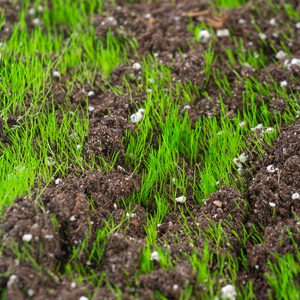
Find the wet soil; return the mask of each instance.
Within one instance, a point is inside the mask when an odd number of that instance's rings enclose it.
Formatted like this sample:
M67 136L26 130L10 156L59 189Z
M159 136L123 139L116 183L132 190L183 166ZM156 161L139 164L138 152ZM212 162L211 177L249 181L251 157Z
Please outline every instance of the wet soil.
M130 208L135 212L123 222L122 217L126 210L123 201L135 193L139 193L142 180L142 168L137 175L128 167L124 171L126 150L123 140L128 130L134 131L138 128L127 119L141 105L147 96L147 92L138 90L135 80L128 80L131 88L135 92L133 102L124 89L124 95L116 95L102 80L101 73L96 76L97 86L105 86L107 91L87 84L67 95L68 90L64 83L68 73L52 86L54 105L50 108L59 111L59 106L66 105L74 111L78 105L85 107L84 97L92 89L95 93L88 101L94 109L89 111L89 130L83 153L88 161L93 157L102 157L110 163L112 153L119 152L115 169L106 173L82 171L69 167L69 176L58 181L56 177L47 188L42 182L40 190L33 189L31 194L16 199L13 206L7 208L1 222L2 233L0 243L3 247L0 263L0 287L7 290L6 299L78 299L89 291L93 294L93 299L116 299L108 285L117 285L122 292L122 298L155 299L157 290L168 299L179 299L187 284L196 285L196 277L185 257L196 249L202 252L205 238L199 232L208 234L213 221L221 225L228 239L219 247L212 238L208 248L215 251L213 263L209 267L212 272L218 268L217 255L228 252L236 259L243 253L247 256L249 271L239 264L237 285L242 286L251 279L257 299L268 299L268 287L265 272L269 272L267 260L276 261L271 252L280 254L297 253L286 228L293 234L296 244L300 243L299 227L300 207L299 199L293 199L292 195L300 192L300 121L293 125L284 125L273 146L265 148L266 152L261 161L254 152L247 153L250 159L245 170L245 190L243 194L233 186L226 186L221 183L219 189L209 197L204 205L189 202L183 209L187 224L195 230L189 236L182 230L184 221L178 208L167 215L157 229L158 244L162 246L169 245L171 257L177 263L173 269L163 269L157 263L149 274L138 274L138 284L133 277L140 268L140 259L146 239L147 213L152 213L154 208L135 205ZM212 44L218 57L215 67L223 70L230 81L233 96L229 97L217 88L213 79L206 84L203 75L205 46L195 42L194 37L187 30L191 18L184 16L189 12L199 12L208 8L206 1L177 1L175 6L169 1L163 1L159 4L136 1L132 4L117 1L118 7L107 5L107 13L93 16L98 39L104 38L110 28L113 34L121 39L135 37L139 43L138 53L139 57L156 56L159 64L171 67L172 81L184 84L191 82L209 95L210 99L203 95L194 94L194 100L188 113L194 124L202 115L219 115L221 108L219 97L221 93L229 118L243 109L243 94L245 87L233 71L246 77L252 76L262 83L271 82L270 73L277 84L285 80L292 93L297 93L299 88L291 78L300 76L297 65L287 70L283 66L283 61L273 61L275 53L270 46L271 41L278 50L282 50L281 39L274 32L289 34L280 24L281 20L290 25L292 34L297 37L299 30L282 9L273 15L264 1L252 1L252 5L265 5L260 17L250 4L243 8L232 10L218 20L222 27L227 28L252 51L261 47L263 42L259 40L256 30L251 22L250 12L267 39L263 49L268 58L267 68L257 71L246 65L232 68L227 65L223 46L233 49L237 48L234 41L224 36ZM108 279L96 289L83 283L81 287L61 275L67 262L72 258L72 248L81 245L86 240L90 251L97 238L97 232L105 227L110 216L119 230L110 235L106 244L100 244L103 250L100 262L89 258L85 253L80 256L78 263L84 265L89 272L93 271L99 279L104 271ZM114 69L109 80L110 85L121 87L124 75L130 78L129 74L144 75L132 69L133 63L142 61L130 51L128 63ZM8 39L13 26L18 20L18 14L12 1L4 1L6 22L0 33L0 41ZM256 105L264 103L276 112L283 113L288 103L274 94L257 96ZM246 230L249 234L255 226L262 242L249 238L246 245L234 234ZM293 58L300 57L300 40L292 39L290 48ZM5 121L11 127L19 123L16 115ZM0 120L0 140L8 146L10 141L1 135L2 120ZM204 287L197 285L195 297L205 292ZM193 174L193 166L186 163L186 172ZM193 199L193 190L187 190L187 198ZM25 251L31 254L24 257L18 254ZM275 26L268 23L271 18L275 19ZM290 4L297 9L297 1ZM274 172L267 171L272 164ZM194 16L194 24L200 21ZM72 272L77 272L74 263Z

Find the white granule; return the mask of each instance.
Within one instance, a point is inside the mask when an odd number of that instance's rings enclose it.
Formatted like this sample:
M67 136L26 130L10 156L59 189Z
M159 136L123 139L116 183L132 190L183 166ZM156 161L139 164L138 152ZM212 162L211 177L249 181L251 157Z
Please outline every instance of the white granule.
M27 292L28 296L31 297L34 295L34 290L32 289L28 289Z
M9 289L16 280L17 280L17 276L15 275L11 275L7 283L7 288Z
M79 145L77 145L77 150L80 150L81 146Z
M94 91L90 91L88 94L88 97L91 97L95 95Z
M132 123L136 123L140 122L143 118L145 111L144 109L139 109L136 113L130 116L130 120Z
M274 165L270 165L267 167L267 171L270 173L274 173L275 171Z
M299 23L295 23L297 24L295 25L297 29L300 29L300 22L297 22Z
M287 81L282 81L281 83L280 81L280 86L283 87L287 85Z
M33 24L37 26L41 24L41 22L39 18L35 18L32 20Z
M149 19L153 16L149 13L148 13L144 16L146 19Z
M82 296L78 299L81 300L89 300L88 297Z
M198 38L199 38L201 43L207 43L211 37L211 35L208 30L201 30L199 33Z
M233 285L229 284L229 285L223 287L220 291L220 295L221 299L226 300L224 299L229 300L235 300L237 295L236 289Z
M190 105L186 105L182 108L185 110L187 110L191 109L191 106Z
M160 258L159 257L158 251L155 251L151 253L151 259L149 260L154 261L159 261Z
M71 288L75 288L76 286L76 282L72 282L71 284Z
M90 112L92 112L96 109L92 106L88 106L88 111Z
M125 170L122 166L118 165L117 167L117 171L118 170L122 172L125 172Z
M216 35L219 37L225 37L229 36L230 33L228 29L220 29L216 31Z
M134 63L132 67L134 70L139 70L143 67L138 63Z
M239 168L242 168L242 165L239 159L238 158L234 158L233 161Z
M291 65L295 65L300 66L300 59L294 58L291 60Z
M31 17L32 16L35 14L35 8L33 7L29 9L28 13Z
M240 128L241 127L245 126L246 122L243 121L239 123Z
M276 21L273 17L271 20L270 18L269 24L274 26L276 23Z
M275 203L271 202L269 202L269 204L271 207L275 207L277 205Z
M238 158L241 163L245 163L247 160L248 158L249 157L244 154L246 153L242 153Z
M258 36L261 38L259 39L266 40L267 37L266 34L262 33L258 33Z
M55 77L60 77L60 73L57 71L53 71L52 76Z
M282 50L278 51L278 52L275 57L276 57L276 59L280 60L286 57L287 56L285 52Z
M63 180L59 178L55 180L55 184L58 185L60 182L61 181Z
M299 193L294 193L292 196L292 198L293 200L300 199L300 197Z
M255 127L250 129L253 131L255 131L255 130L263 128L263 125L262 124L259 124Z
M75 221L76 219L76 217L75 216L71 216L70 219L70 221Z
M32 240L33 236L32 234L24 234L22 238L23 241L26 242L30 242Z
M182 203L186 202L186 197L184 196L180 196L182 197L178 197L174 200L176 200L176 202Z
M247 22L243 19L241 17L238 21L239 24L245 24Z
M173 285L173 290L177 290L178 289L178 285L176 284Z

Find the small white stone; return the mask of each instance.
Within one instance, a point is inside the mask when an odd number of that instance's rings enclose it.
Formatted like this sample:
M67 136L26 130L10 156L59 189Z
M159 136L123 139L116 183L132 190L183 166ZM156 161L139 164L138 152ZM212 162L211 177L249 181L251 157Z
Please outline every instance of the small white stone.
M88 97L91 97L95 95L94 91L90 91L89 93L88 91Z
M253 131L254 131L258 129L262 129L263 127L263 125L261 124L259 124L255 127L250 129Z
M282 50L278 51L278 52L275 57L276 57L276 59L280 60L286 57L287 56L285 52Z
M51 235L45 235L45 238L47 239L51 239L55 236Z
M150 84L153 84L154 83L154 79L153 78L149 78L148 80Z
M256 265L255 268L258 269L259 269L259 265Z
M240 175L243 175L244 174L244 170L242 168L238 168L237 170Z
M219 37L225 37L229 36L230 33L228 29L219 29L216 31L216 35Z
M28 296L31 297L34 295L34 290L30 289L28 289L27 292Z
M39 12L43 12L44 8L42 5L38 5L38 10Z
M220 293L220 297L225 300L225 299L228 300L235 300L237 295L236 289L233 285L229 284L230 285L224 286L225 287L221 288Z
M75 288L76 286L76 282L72 282L71 284L71 288Z
M32 20L33 24L37 26L41 24L41 22L39 18L35 18Z
M273 17L271 20L270 18L269 24L274 26L276 23L276 21Z
M239 123L239 125L240 127L244 127L246 124L247 123L243 121Z
M159 257L158 251L155 251L151 253L151 259L149 260L154 261L159 261L160 258Z
M54 71L52 74L53 77L60 77L60 73L58 71Z
M140 122L143 118L145 110L143 109L139 109L138 112L132 115L131 114L130 120L132 123L136 123Z
M8 289L11 288L12 284L17 280L17 276L15 275L11 275L7 283L7 287Z
M300 59L294 58L291 60L291 65L296 65L300 67Z
M294 193L292 196L292 198L293 200L300 199L300 194L298 193Z
M172 181L175 185L176 183L176 178L172 178Z
M279 33L277 32L273 32L272 35L274 38L278 38L279 37Z
M32 240L33 236L32 234L24 234L22 238L23 241L26 242L30 242Z
M300 22L297 22L299 23L295 23L297 24L295 25L297 29L300 29Z
M172 19L176 22L180 21L181 18L178 16L176 16Z
M186 202L186 197L184 196L180 196L182 197L178 197L174 200L176 200L176 202L182 203Z
M139 70L143 67L138 63L134 63L132 67L134 70Z
M198 38L199 38L201 43L207 43L211 37L211 35L208 30L201 30L199 33Z
M111 22L111 25L115 26L119 23L117 21L114 17L110 17L107 19L110 24Z
M241 163L245 163L247 160L248 158L249 157L244 154L246 153L242 153L238 158Z
M70 219L70 221L76 221L76 217L75 216L71 216Z
M267 171L270 173L274 173L275 171L274 165L270 165L267 167Z
M234 158L233 161L236 165L237 166L240 168L242 168L243 167L239 159L238 158Z
M116 203L114 203L114 208L117 209L118 208Z
M118 170L122 172L125 172L125 170L122 166L118 165L117 167L117 171Z
M259 39L265 40L267 38L266 34L260 32L259 34L258 32L258 36L261 38Z
M185 110L187 110L191 109L191 106L190 105L186 105L182 108Z
M88 106L88 111L90 112L92 112L96 109L92 106Z
M89 300L88 297L84 296L82 296L78 299L81 300Z
M32 16L35 14L35 8L33 7L29 9L28 13L31 17Z
M282 81L281 83L280 81L280 86L283 87L287 85L287 81Z
M81 146L79 145L77 145L77 150L80 150Z
M59 178L55 180L55 184L58 185L60 182L61 181L63 180Z
M275 203L271 202L269 202L269 204L271 207L275 207L277 205Z
M178 289L178 285L176 284L173 285L173 290L177 290Z
M153 16L149 13L148 13L144 16L146 19L149 19Z
M247 22L243 19L241 17L238 21L239 24L245 24Z

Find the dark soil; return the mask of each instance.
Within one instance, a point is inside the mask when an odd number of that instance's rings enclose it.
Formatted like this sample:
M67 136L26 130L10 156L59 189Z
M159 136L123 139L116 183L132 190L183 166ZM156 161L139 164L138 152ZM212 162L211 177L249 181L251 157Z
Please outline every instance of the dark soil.
M56 184L54 180L47 188L42 184L40 190L33 189L31 194L16 199L13 206L7 208L2 220L0 244L4 246L0 260L0 288L7 288L6 299L78 299L82 296L87 296L87 290L96 295L92 299L115 299L107 284L117 285L122 292L122 299L128 299L132 296L142 299L155 299L157 290L168 299L178 299L188 283L192 285L196 283L196 276L183 254L191 254L194 249L203 250L204 238L192 232L193 245L187 235L182 230L182 216L178 208L166 216L156 231L160 246L169 245L172 260L178 260L174 269L161 269L157 263L151 273L138 276L138 285L133 278L140 265L140 258L146 239L144 226L147 222L147 213L154 211L138 205L133 206L135 215L121 223L125 207L123 201L140 190L143 167L137 175L129 167L124 171L116 166L124 167L126 151L123 141L127 130L135 131L137 127L128 121L128 116L147 98L147 92L138 91L135 80L130 80L130 88L136 92L132 103L129 95L118 96L106 85L106 92L99 88L93 88L86 83L83 91L78 89L66 97L67 89L62 78L60 82L54 83L51 90L54 96L54 110L65 104L75 110L78 105L85 106L84 95L92 89L95 93L88 104L96 109L89 114L89 130L84 152L88 162L94 154L110 162L112 153L119 152L115 170L109 173L89 172L69 167L69 175ZM246 187L243 195L234 187L221 184L219 189L207 199L204 205L190 203L183 209L188 225L196 231L202 230L205 234L213 221L221 224L229 240L220 247L212 239L209 243L209 248L216 251L213 264L209 266L212 272L218 268L216 255L228 252L235 258L240 257L242 250L247 256L249 271L240 265L236 283L242 287L250 278L253 282L253 289L258 299L268 299L268 287L265 272L269 272L267 259L276 262L272 253L297 253L286 228L293 234L296 244L300 244L299 226L296 216L300 217L300 199L293 200L292 195L300 190L300 121L293 125L284 125L272 148L268 146L262 162L254 153L250 153L245 177ZM157 57L159 64L171 67L172 80L182 83L191 82L201 90L205 89L213 102L205 97L196 95L189 111L190 118L195 122L203 115L218 115L222 109L218 98L221 93L229 119L235 113L242 110L244 86L224 61L225 53L222 46L235 49L232 39L222 38L212 45L218 57L215 67L223 70L230 80L233 97L229 97L216 87L213 78L205 85L203 75L205 47L195 41L187 29L190 19L183 14L193 11L201 11L207 8L207 1L179 1L173 6L170 1L148 4L146 0L139 3L123 5L125 1L116 1L120 6L116 7L108 6L108 14L94 15L94 25L98 38L104 38L110 27L113 34L121 39L135 37L139 43L138 55L145 58L148 52ZM236 72L245 76L253 76L260 82L271 82L270 73L277 84L286 79L291 92L297 93L299 87L291 80L292 76L298 77L300 70L295 67L288 71L283 68L283 62L274 63L275 54L270 45L271 40L277 50L283 49L279 39L272 35L274 28L268 23L271 18L276 19L275 29L281 31L280 20L290 25L294 37L299 34L294 22L289 19L283 9L277 14L271 15L265 1L253 1L252 5L264 5L261 18L249 6L231 11L222 21L224 26L252 50L261 48L256 29L251 25L250 12L257 21L258 26L267 36L268 42L264 46L264 52L268 57L267 70L256 71L247 66L234 68ZM58 274L64 272L65 265L72 258L72 249L87 239L90 248L96 239L97 231L103 229L111 215L115 225L120 225L119 231L110 235L106 244L101 245L104 249L100 263L92 262L86 254L80 255L79 262L99 277L105 271L108 281L101 284L98 290L84 284L80 287L69 280L62 280ZM9 38L14 23L18 21L17 9L11 5L13 1L1 1L1 5L5 10L6 24L0 32L0 41ZM132 68L133 62L142 62L133 53L129 53L129 63L114 69L109 80L111 86L122 86L123 77L135 72ZM288 103L282 99L277 99L275 94L256 98L256 105L264 103L276 112L283 113ZM245 229L250 234L254 225L263 242L257 243L250 239L245 246L232 231L240 233ZM293 57L300 57L300 39L294 39L290 49ZM17 125L17 116L12 116L6 121L9 126ZM24 250L30 253L32 259L17 256ZM1 135L2 120L0 120L0 138L3 143L10 144ZM186 164L186 172L193 174L193 166ZM29 243L24 243L24 235L33 235ZM117 20L115 25L108 23L108 15ZM99 73L96 80L99 85L105 85ZM266 168L274 165L275 171L271 174ZM187 198L192 198L194 192L188 190ZM203 287L195 289L200 294L204 292ZM297 8L298 2L292 1L291 5ZM244 19L246 23L241 25L238 19ZM180 245L173 239L177 235ZM187 45L192 42L193 50ZM144 18L150 12L151 18ZM183 57L178 51L180 47ZM199 21L194 17L195 24ZM173 288L176 283L178 289Z

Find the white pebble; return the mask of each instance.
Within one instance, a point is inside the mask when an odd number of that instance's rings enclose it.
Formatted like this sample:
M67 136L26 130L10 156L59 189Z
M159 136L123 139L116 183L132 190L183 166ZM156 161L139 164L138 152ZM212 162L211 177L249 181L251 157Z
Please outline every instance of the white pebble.
M191 109L191 106L190 105L186 105L182 108L185 110L187 110Z
M242 127L246 125L246 122L243 121L239 123L239 126Z
M91 97L95 95L94 91L90 91L88 94L88 97Z
M134 70L139 70L143 67L138 63L134 63L132 67Z
M198 38L199 38L201 43L207 43L211 37L211 35L208 30L201 30L199 33Z
M238 158L234 158L233 160L236 165L240 168L242 168L242 165L239 159Z
M7 287L8 289L11 288L12 284L17 280L17 276L15 275L11 275L7 283Z
M78 299L81 300L89 300L88 297L82 296Z
M242 168L238 168L237 170L240 175L243 175L244 174L244 170Z
M275 203L271 202L269 202L269 204L271 207L275 207L277 205Z
M153 84L154 83L154 79L153 78L149 78L148 80L150 84Z
M235 300L237 295L236 289L233 285L229 284L230 285L224 286L225 287L221 288L220 293L220 297L225 300L225 299L228 300Z
M287 81L282 81L281 83L280 81L280 86L283 87L287 85Z
M114 203L114 208L117 209L118 208L116 203Z
M76 286L76 282L72 282L71 284L71 288L75 288Z
M27 292L28 296L31 297L34 295L34 290L30 289L28 289Z
M41 24L41 22L39 18L34 18L32 21L35 26L36 24L36 26Z
M297 24L295 25L297 29L300 29L300 22L297 22L299 23L295 23Z
M159 261L160 258L159 257L158 251L153 251L155 252L151 253L151 261Z
M258 37L259 35L260 39L265 40L267 38L266 34L262 33L258 33Z
M138 112L130 116L130 120L132 123L136 123L140 122L143 118L145 110L143 109L139 109Z
M77 145L77 150L80 150L81 146L79 145Z
M176 16L172 19L176 22L180 21L181 18L178 16Z
M96 109L92 106L88 106L88 111L90 112L92 112Z
M118 165L117 168L117 170L124 172L125 172L125 170L122 166Z
M265 132L272 133L273 133L275 129L271 127L268 127L265 131Z
M29 9L28 13L31 17L32 16L35 14L35 8L33 7Z
M54 71L52 74L53 77L60 77L60 73L58 71Z
M300 59L294 58L291 60L291 65L296 65L300 67Z
M241 17L238 21L239 24L245 24L247 22L243 19Z
M63 180L59 178L55 180L55 184L58 185L60 182L61 181Z
M176 284L173 285L173 290L177 290L178 289L178 285Z
M300 199L300 197L299 193L294 193L292 196L292 198L293 200Z
M276 21L273 17L271 20L270 18L269 24L274 26L276 23Z
M267 171L270 173L274 173L275 171L274 165L270 165L267 167Z
M247 160L248 158L249 157L244 154L246 153L242 153L238 158L241 163L245 163Z
M71 216L70 219L70 221L75 221L76 219L76 217L75 216Z
M148 13L144 16L146 19L149 19L153 16L149 13Z
M22 238L23 241L26 242L30 242L32 240L33 236L32 234L24 234Z
M228 29L219 29L216 31L216 35L219 37L225 37L229 36L229 32L230 33Z
M176 200L176 202L182 203L186 202L186 197L184 196L180 196L182 197L178 197L174 200Z
M258 129L262 129L263 127L263 125L261 124L259 124L255 127L250 129L253 131L254 131Z
M285 52L282 50L278 51L278 52L275 57L276 57L276 59L280 60L286 57L287 56Z
M53 237L53 235L45 235L45 238L48 239L52 239Z

